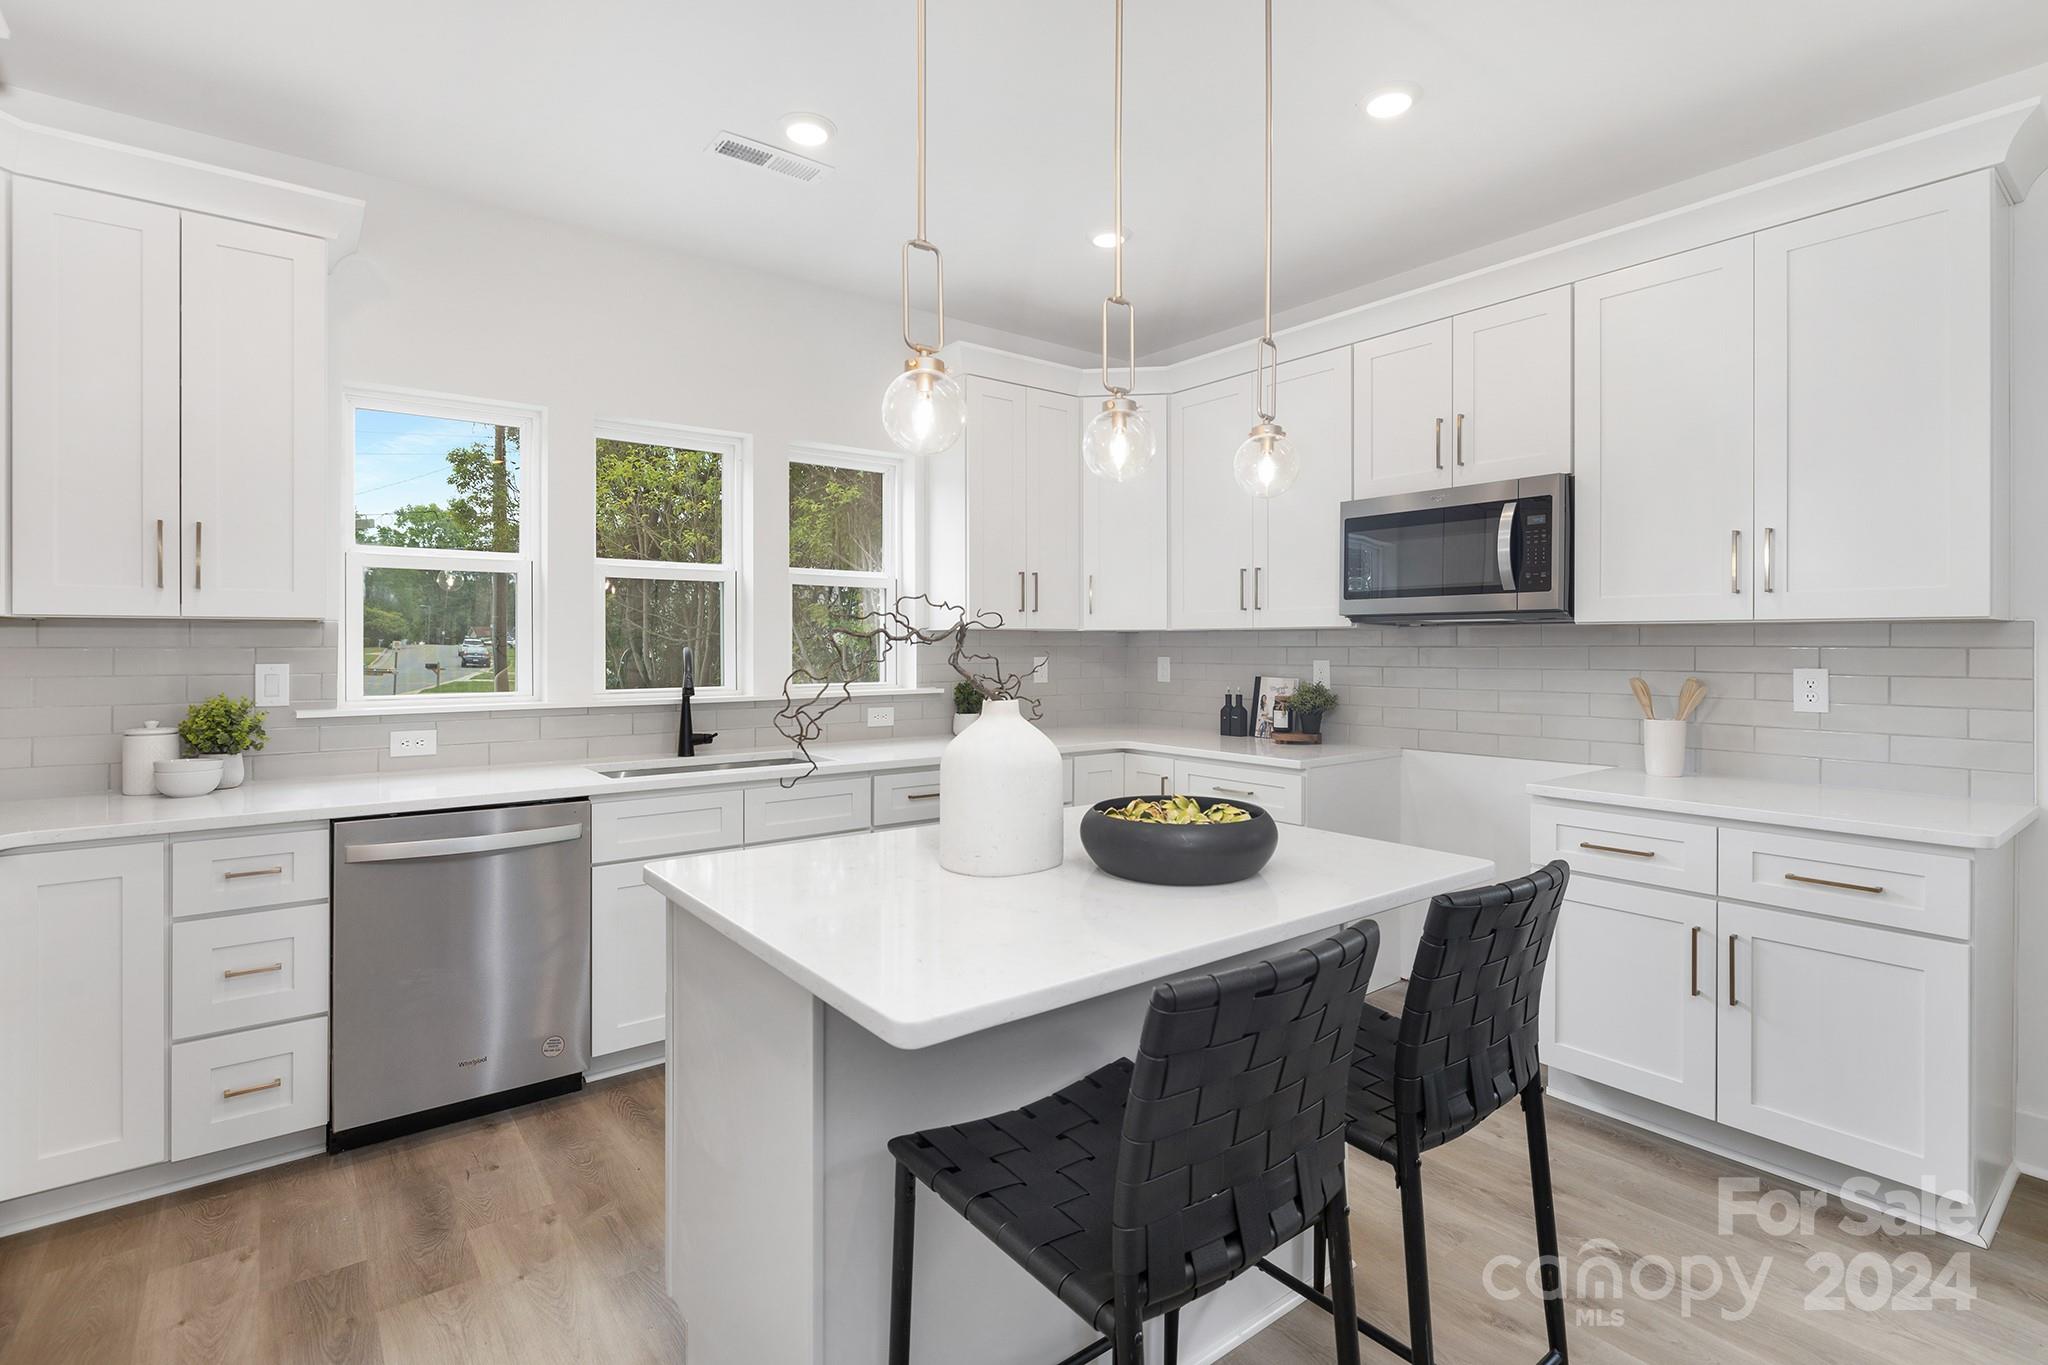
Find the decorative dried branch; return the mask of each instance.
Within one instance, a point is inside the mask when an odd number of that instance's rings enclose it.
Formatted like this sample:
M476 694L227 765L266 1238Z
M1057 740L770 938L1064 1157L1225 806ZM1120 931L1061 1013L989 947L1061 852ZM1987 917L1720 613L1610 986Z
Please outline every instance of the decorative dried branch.
M868 659L881 664L898 646L935 646L950 640L949 666L988 700L1019 700L1034 721L1043 714L1040 703L1022 693L1029 673L1003 673L998 656L969 651L969 631L1000 629L1004 618L994 611L971 614L966 608L919 594L898 597L889 608L862 614L862 627L834 627L829 634L830 656L821 675L801 666L787 676L782 687L783 705L774 718L774 728L793 743L809 766L803 773L780 781L785 788L817 772L819 765L808 746L822 737L827 717L853 700L852 683L866 670ZM953 621L944 627L919 627L909 609L920 604L936 619L950 613ZM969 666L989 664L985 673Z

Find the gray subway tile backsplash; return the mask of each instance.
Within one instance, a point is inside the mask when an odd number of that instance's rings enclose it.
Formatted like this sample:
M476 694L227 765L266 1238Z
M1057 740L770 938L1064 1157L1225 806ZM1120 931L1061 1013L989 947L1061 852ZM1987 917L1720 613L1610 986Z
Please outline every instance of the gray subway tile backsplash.
M1696 675L1712 689L1692 735L1696 771L2025 801L2033 799L2034 641L2031 623L1716 623L1658 626L1505 625L1162 633L1000 632L977 643L1008 671L1029 674L1035 655L1050 659L1050 680L1026 686L1053 725L1120 724L1212 730L1224 691L1249 691L1260 673L1308 677L1316 660L1328 660L1341 703L1324 724L1331 737L1366 744L1641 767L1639 716L1627 679L1649 680L1660 714L1672 714L1679 684ZM256 661L290 663L296 706L330 706L336 693L336 627L331 623L38 622L0 619L0 799L96 792L117 784L118 731L151 719L174 724L188 702L221 692L247 693ZM270 714L270 744L251 767L257 779L398 772L500 763L657 757L675 750L675 708L659 706L403 717L300 718L287 708ZM943 647L920 651L920 679L941 693L891 697L894 727L866 727L859 698L826 722L833 741L948 733L953 679ZM721 750L779 746L774 702L700 703L699 727L719 732ZM1829 667L1833 711L1823 715L1791 711L1790 668ZM390 758L389 731L429 726L438 732L434 758ZM1156 682L1157 656L1172 658L1172 682Z

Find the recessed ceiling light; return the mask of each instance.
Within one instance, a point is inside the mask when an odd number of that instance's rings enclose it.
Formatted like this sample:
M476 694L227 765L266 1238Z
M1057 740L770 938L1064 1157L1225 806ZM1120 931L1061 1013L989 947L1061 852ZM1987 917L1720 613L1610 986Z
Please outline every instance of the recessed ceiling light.
M1112 249L1118 244L1117 235L1114 230L1104 230L1096 233L1091 237L1092 244L1098 248L1106 250ZM1123 239L1126 244L1130 239L1130 234L1127 229L1123 235Z
M1419 92L1412 85L1397 85L1386 88L1367 97L1363 103L1364 112L1377 120L1391 120L1406 114L1414 104Z
M791 143L799 147L813 148L822 146L829 141L836 131L836 126L821 114L798 112L785 115L781 122L783 136Z

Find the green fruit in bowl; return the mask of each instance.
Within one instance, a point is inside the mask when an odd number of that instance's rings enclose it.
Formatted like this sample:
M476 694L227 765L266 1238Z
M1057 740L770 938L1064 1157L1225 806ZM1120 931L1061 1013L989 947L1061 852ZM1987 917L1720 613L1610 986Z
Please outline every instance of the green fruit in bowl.
M1210 825L1242 822L1251 819L1249 812L1227 803L1217 802L1205 808L1196 798L1184 795L1173 795L1158 799L1133 799L1124 806L1107 808L1102 813L1109 818L1139 823L1184 825Z

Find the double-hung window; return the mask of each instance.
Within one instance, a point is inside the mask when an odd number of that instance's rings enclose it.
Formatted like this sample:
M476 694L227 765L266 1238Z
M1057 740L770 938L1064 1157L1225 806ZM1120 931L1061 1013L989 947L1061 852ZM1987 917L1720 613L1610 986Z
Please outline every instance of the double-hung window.
M746 437L686 428L605 422L595 428L595 538L603 632L597 688L609 692L681 687L684 648L692 652L696 688L732 690L736 685L739 540Z
M398 698L449 699L450 694L492 693L525 700L533 696L535 550L540 538L531 490L538 487L542 420L535 409L393 392L352 391L354 531L346 554L344 698L360 702Z
M900 588L903 532L901 461L881 456L808 448L793 453L789 466L789 575L791 586L792 666L816 677L870 684L898 684L911 664L905 649L881 659L878 651L832 636L836 627L866 628L866 617L892 605Z

